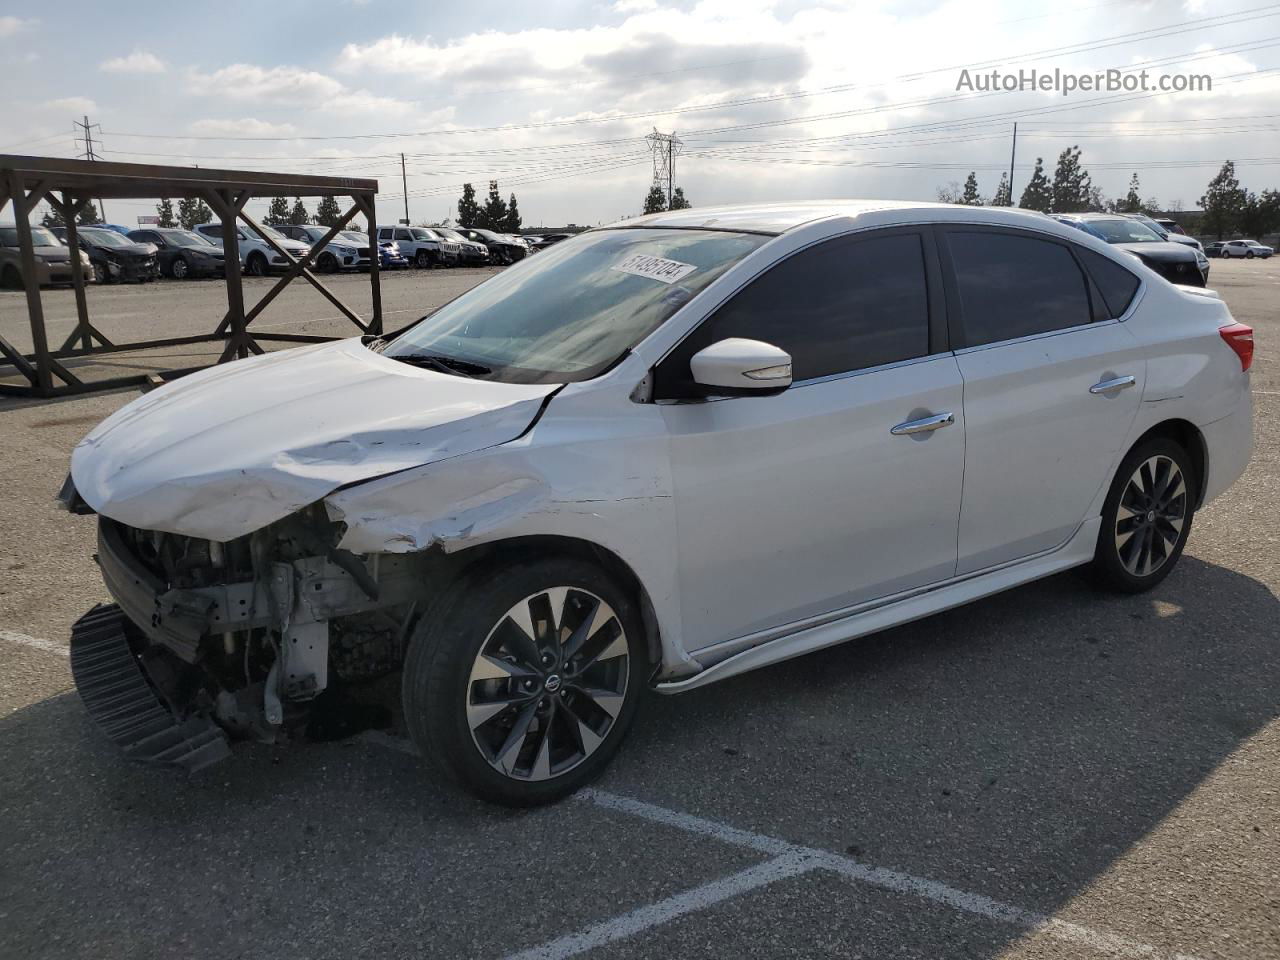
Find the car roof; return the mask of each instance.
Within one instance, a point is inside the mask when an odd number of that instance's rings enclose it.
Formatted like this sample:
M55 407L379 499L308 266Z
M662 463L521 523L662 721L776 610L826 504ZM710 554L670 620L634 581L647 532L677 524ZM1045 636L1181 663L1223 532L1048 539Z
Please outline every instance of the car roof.
M906 213L914 221L944 220L964 219L969 222L1015 225L1042 225L1049 219L1037 212L1016 208L967 206L919 201L863 199L836 199L780 203L722 206L685 209L647 215L607 225L605 229L623 227L717 229L778 235L819 220L839 218L857 218L874 214Z

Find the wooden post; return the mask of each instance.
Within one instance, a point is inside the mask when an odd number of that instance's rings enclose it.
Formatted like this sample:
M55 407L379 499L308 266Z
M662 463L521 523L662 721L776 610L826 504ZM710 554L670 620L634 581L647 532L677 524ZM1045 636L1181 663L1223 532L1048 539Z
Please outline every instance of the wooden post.
M76 329L64 344L62 349L67 349L77 337L80 339L82 348L88 350L92 348L91 332L92 328L88 316L84 277L77 231L76 218L88 202L86 198L75 203L65 191L62 195L62 202L58 207L63 217L67 232L67 245L70 251L72 273L78 320Z
M368 326L369 333L379 335L383 334L383 322L380 286L380 248L378 242L378 232L374 199L372 194L363 194L351 197L361 208L367 219L370 249L370 273L372 308L372 314Z
M249 351L245 343L246 338L244 301L238 238L238 213L243 201L238 204L229 190L216 190L209 193L209 201L219 216L222 227L224 254L224 267L230 325L230 338L219 363L234 357L243 358L248 356Z
M29 222L30 200L17 173L12 170L9 175L9 191L14 207L15 224L18 236L23 279L29 314L29 321L36 362L36 394L43 396L51 395L52 390L51 359L48 347L38 278L36 274L36 261ZM39 197L43 191L32 194Z

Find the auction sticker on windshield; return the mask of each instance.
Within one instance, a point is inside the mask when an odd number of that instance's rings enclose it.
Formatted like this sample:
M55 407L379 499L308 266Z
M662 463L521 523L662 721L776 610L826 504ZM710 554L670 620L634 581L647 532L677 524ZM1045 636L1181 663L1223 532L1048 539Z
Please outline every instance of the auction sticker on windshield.
M685 277L696 269L695 265L643 254L634 254L611 268L619 271L655 280L667 284L673 283Z

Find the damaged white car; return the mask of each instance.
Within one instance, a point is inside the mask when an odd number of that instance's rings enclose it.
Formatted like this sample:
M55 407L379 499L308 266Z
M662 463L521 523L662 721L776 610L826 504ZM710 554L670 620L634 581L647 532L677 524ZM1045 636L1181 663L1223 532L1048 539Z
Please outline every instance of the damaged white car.
M1177 563L1197 508L1235 482L1251 455L1251 333L1211 291L1180 289L1096 239L1032 213L923 204L835 202L671 212L581 234L497 275L398 334L298 348L205 370L147 394L108 418L77 447L61 501L75 512L98 514L100 569L115 604L94 608L72 630L72 667L87 708L129 756L194 769L227 755L229 734L273 741L298 736L315 706L342 688L401 670L404 720L414 741L441 770L484 798L513 805L554 801L598 775L617 749L646 687L675 693L929 614L1068 568L1090 563L1102 584L1131 592L1155 586Z

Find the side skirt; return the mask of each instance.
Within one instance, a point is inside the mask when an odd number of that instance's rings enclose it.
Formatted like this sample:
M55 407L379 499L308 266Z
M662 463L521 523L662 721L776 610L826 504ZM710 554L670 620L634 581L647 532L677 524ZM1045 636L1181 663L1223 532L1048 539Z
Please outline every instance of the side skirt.
M1093 557L1101 522L1101 517L1093 517L1082 525L1073 537L1061 546L1047 553L982 573L955 579L887 601L873 601L837 618L829 618L762 641L715 663L691 677L656 684L654 689L663 694L683 693L736 675L923 618L1089 562ZM711 652L706 650L693 652L694 659Z

